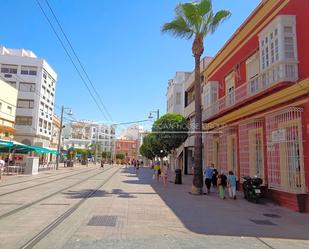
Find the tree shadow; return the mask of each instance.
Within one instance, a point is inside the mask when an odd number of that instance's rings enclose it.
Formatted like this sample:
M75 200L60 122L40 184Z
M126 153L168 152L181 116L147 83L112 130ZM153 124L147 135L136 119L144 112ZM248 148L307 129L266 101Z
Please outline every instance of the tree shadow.
M146 184L150 185L165 203L173 212L184 225L186 228L195 233L206 235L241 236L256 237L286 238L291 239L309 239L309 215L297 213L269 203L261 204L250 203L243 199L242 195L240 192L237 200L227 199L223 200L219 199L216 191L212 190L213 192L209 195L196 196L189 194L191 187L190 181L187 180L184 185L176 185L170 182L165 190L161 183L157 183L152 179L153 171L144 167L140 172L137 180L127 180L122 182L130 184ZM185 176L186 179L193 176Z
M73 191L67 191L62 194L64 194L68 197L66 198L77 199L81 199L87 197L93 198L96 197L106 197L110 194L109 193L103 190L98 190L93 194L90 196L87 196L95 190L93 189L83 189L85 190Z
M120 198L136 198L135 196L130 193L125 192L121 189L114 189L110 192L109 192L102 190L97 190L96 192L89 196L89 194L96 190L93 189L83 189L85 190L75 191L68 191L63 193L67 196L67 198L75 199L79 199L86 198L88 195L88 198L101 197L109 197L113 195L115 195Z

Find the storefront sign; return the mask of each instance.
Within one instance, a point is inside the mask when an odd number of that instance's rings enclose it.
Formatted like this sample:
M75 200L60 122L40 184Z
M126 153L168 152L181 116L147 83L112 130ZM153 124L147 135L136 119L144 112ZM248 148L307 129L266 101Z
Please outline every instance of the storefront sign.
M272 131L272 142L282 142L286 141L286 130L284 129L277 129L279 130Z

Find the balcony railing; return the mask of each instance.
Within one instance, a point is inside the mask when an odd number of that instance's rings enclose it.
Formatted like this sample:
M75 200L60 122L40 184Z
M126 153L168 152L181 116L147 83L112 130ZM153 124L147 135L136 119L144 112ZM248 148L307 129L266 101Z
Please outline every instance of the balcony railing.
M216 101L216 102L207 108L204 109L203 114L203 122L219 113L228 109L253 96L258 94L271 87L278 83L287 81L288 82L296 82L298 79L298 68L296 62L281 62L274 65L265 71L259 74L244 84L240 86L230 93Z
M193 112L194 114L195 108L195 101L193 101L195 100L191 101L189 105L187 105L184 109L184 115L186 118L189 117Z

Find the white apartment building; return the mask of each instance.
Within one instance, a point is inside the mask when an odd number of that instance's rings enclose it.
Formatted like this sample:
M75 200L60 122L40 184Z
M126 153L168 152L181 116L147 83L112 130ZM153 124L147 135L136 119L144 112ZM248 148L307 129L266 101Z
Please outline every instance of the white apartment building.
M183 115L187 120L189 124L189 129L194 129L195 117L195 98L194 83L195 75L194 71L189 73L187 72L176 72L175 78L169 81L168 86L166 97L167 97L167 113L178 113ZM194 136L190 134L187 139L176 151L174 155L170 155L171 168L173 169L180 168L184 174L192 174L192 169L194 164L194 160L193 156L194 152ZM211 95L212 90L205 86L205 79L201 78L202 90L201 94L202 102L202 109L205 103L210 103L215 96ZM200 71L203 72L210 62L212 58L206 56L201 60L200 65Z
M140 140L141 136L144 132L144 127L140 125L134 124L122 130L118 139L136 140Z
M45 147L49 147L52 134L52 127L54 108L54 103L56 86L57 74L45 60L36 56L32 51L21 49L10 49L0 45L0 76L7 82L18 90L18 94L16 114L16 129L15 138L16 140L25 144Z
M168 83L167 91L166 95L167 107L167 113L178 113L184 115L184 84L186 80L190 77L191 73L189 72L176 72L176 74L174 78L169 80Z
M115 127L112 125L97 123L95 123L91 125L91 139L92 143L97 143L101 145L102 151L112 151L114 147L115 137Z
M63 130L64 144L64 149L75 148L86 149L90 147L91 144L100 144L103 151L112 151L114 146L115 136L115 128L113 125L103 124L91 121L73 121L66 124Z

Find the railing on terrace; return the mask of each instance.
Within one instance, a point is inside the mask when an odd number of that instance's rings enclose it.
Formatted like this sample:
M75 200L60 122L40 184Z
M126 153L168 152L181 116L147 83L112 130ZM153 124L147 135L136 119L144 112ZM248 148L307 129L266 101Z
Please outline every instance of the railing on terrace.
M204 121L227 109L232 107L249 98L281 82L287 81L294 82L298 81L298 68L297 62L282 62L275 64L271 67L237 88L232 92L216 101L216 102L207 108L204 109L203 114L203 121Z
M185 117L189 117L193 112L194 114L195 108L195 102L194 100L190 102L191 103L187 105L184 109L184 115Z

